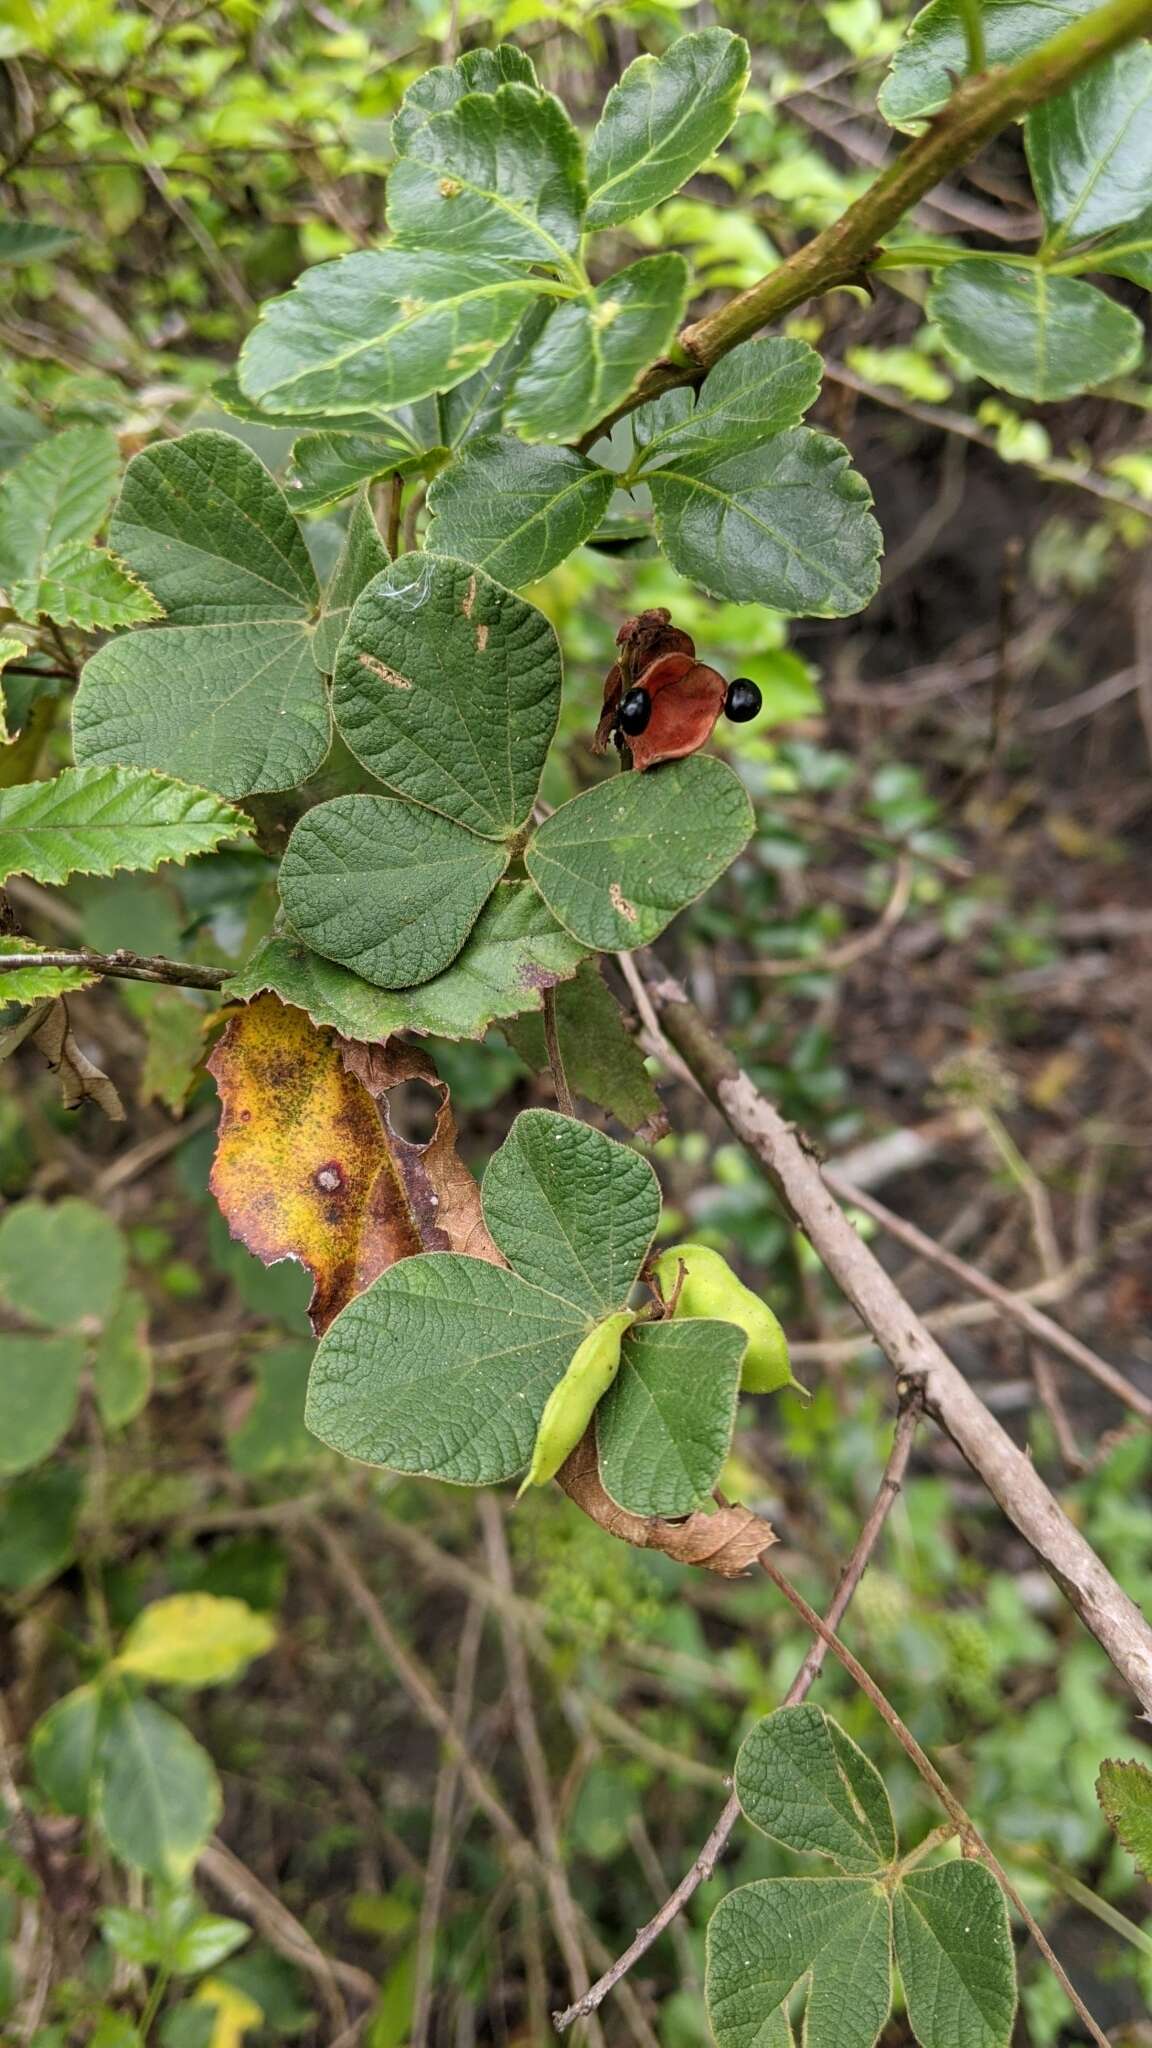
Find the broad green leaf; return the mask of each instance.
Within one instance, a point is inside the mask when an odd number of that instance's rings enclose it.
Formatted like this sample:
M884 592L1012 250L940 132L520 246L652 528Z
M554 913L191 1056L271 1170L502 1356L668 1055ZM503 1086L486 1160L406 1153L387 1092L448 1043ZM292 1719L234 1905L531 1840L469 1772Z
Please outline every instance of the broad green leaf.
M314 410L294 409L289 420L282 413L267 409L245 393L235 373L228 373L216 381L209 395L223 410L241 421L282 432L288 428L330 429L333 434L366 434L392 436L392 416L375 408L350 412L337 406L335 415L326 405Z
M269 1620L239 1599L200 1592L175 1595L152 1603L141 1611L127 1632L112 1668L139 1678L166 1685L206 1686L231 1680L254 1659L265 1654L275 1642L275 1630Z
M518 1116L502 1146L489 1161L481 1186L485 1220L500 1249L524 1278L569 1305L572 1315L596 1318L624 1307L660 1220L660 1191L653 1169L639 1154L579 1120L544 1110L526 1110Z
M220 1787L211 1761L180 1721L146 1699L123 1692L109 1695L100 1746L99 1820L110 1848L118 1858L159 1880L171 1882L187 1877L218 1820L222 1806Z
M445 110L431 115L405 137L405 151L389 174L387 193L388 222L397 239L425 250L550 266L571 274L573 253L579 244L586 194L580 139L560 101L531 87L511 82L490 93L467 95Z
M117 441L109 429L79 425L38 443L22 456L0 484L0 585L6 589L19 582L38 582L46 559L65 542L90 540L102 523L114 493L119 464Z
M251 829L249 819L207 791L141 768L88 765L62 771L53 781L26 784L0 792L0 877L22 873L42 882L59 884L75 873L106 875L122 869L153 869L165 861L185 861Z
M646 470L689 456L695 459L746 450L799 423L819 393L823 365L818 354L804 342L777 337L749 341L718 361L697 392L681 386L640 408L633 416L633 433Z
M104 1702L102 1693L95 1685L85 1685L61 1697L36 1723L29 1742L29 1759L39 1789L61 1812L83 1818L89 1813L94 1796Z
M653 472L649 480L660 538L675 569L711 595L767 605L790 615L844 617L864 607L878 587L881 532L871 513L871 493L840 442L815 430L798 426L741 452L683 456Z
M82 1478L75 1468L59 1462L18 1477L4 1488L0 1508L0 1589L8 1593L32 1592L66 1568L75 1559L77 1543L77 1517L82 1491Z
M470 254L450 256L428 250L390 247L357 252L305 272L291 293L266 304L242 351L238 373L244 394L278 416L300 417L316 411L327 418L359 414L365 406L381 413L431 392L446 390L483 365L512 332L542 287L540 281L512 278L505 263Z
M110 1313L122 1288L126 1262L125 1242L117 1226L105 1212L80 1198L68 1197L51 1205L31 1197L10 1208L0 1224L0 1296L23 1316L54 1329L101 1323Z
M316 1443L303 1424L307 1382L314 1347L301 1343L281 1346L259 1353L253 1363L259 1379L255 1399L238 1428L228 1433L228 1454L234 1469L249 1476L309 1464L317 1455Z
M423 451L414 451L400 435L335 431L306 433L293 444L292 471L286 489L294 509L306 512L325 508L359 489L363 485L394 474L409 475L426 467Z
M125 568L112 553L83 541L68 541L47 553L33 578L11 584L10 597L17 614L30 620L44 614L61 624L73 624L86 631L103 630L140 623L159 617L161 608L143 584Z
M3 1415L3 1431L0 1437L0 1476L20 1473L36 1465L54 1449L73 1421L85 1357L84 1340L71 1336L41 1336L0 1332L0 1411Z
M890 1919L888 1899L880 1887L867 1879L800 1879L778 1878L745 1885L723 1897L708 1926L705 1996L716 2048L775 2048L789 2039L783 2030L788 2000L794 1990L807 1980L804 2038L814 2048L872 2048L888 2016L891 2000Z
M893 1902L894 1947L912 2028L922 2048L1010 2048L1016 2009L1015 1955L1005 1898L993 1873L976 1861L962 1860L926 1870L909 1871L896 1889Z
M744 39L722 28L709 28L678 37L661 58L645 54L633 61L609 95L588 147L589 230L617 226L676 192L718 146L732 127L749 74L749 51Z
M849 1874L872 1872L890 1865L897 1853L895 1826L883 1781L867 1757L830 1717L812 1705L785 1708L761 1720L746 1737L737 1756L734 1782L745 1816L764 1832L793 1849L829 1856Z
M526 311L513 334L480 370L475 371L466 381L447 390L434 401L442 440L457 449L471 436L496 433L501 426L508 392L517 370L531 350L552 309L554 299L540 295Z
M643 1516L678 1517L708 1505L732 1441L745 1333L726 1322L695 1321L636 1324L623 1339L621 1370L595 1412L600 1474L606 1492L621 1508Z
M459 952L508 861L508 852L441 815L397 798L352 794L312 808L294 829L280 869L280 895L289 924L307 945L384 989L412 987L440 973Z
M7 1003L32 1004L47 998L75 992L92 984L98 977L90 971L78 968L30 967L9 970L4 967L5 954L28 954L43 950L22 939L0 936L0 1009Z
M1137 1759L1105 1760L1101 1766L1096 1785L1097 1798L1113 1831L1135 1860L1144 1877L1152 1880L1152 1769Z
M878 110L895 127L915 130L949 101L957 80L968 74L968 49L963 22L963 0L933 0L917 14L905 39L897 51L878 98ZM1008 64L1035 48L1087 11L1087 0L982 0L981 13L989 66Z
M526 445L514 437L495 436L470 438L459 457L433 481L427 499L432 518L425 537L426 549L472 562L502 583L514 588L532 583L565 558L599 526L617 483L615 477L572 449Z
M1067 92L1038 106L1029 114L1025 126L1028 159L1034 187L1055 247L1077 242L1136 220L1148 207L1152 189L1152 45L1140 41L1089 69Z
M349 621L354 603L368 582L389 564L390 556L376 524L367 491L361 488L354 500L341 551L323 595L321 618L316 629L314 646L317 665L328 674L332 671L340 641Z
M0 221L0 265L13 265L50 258L77 239L75 232L49 224L3 217Z
M305 1010L314 1022L360 1040L377 1041L404 1030L454 1039L482 1037L493 1019L542 1008L542 991L574 972L585 951L553 918L533 886L523 881L500 881L484 907L462 951L445 971L415 989L386 992L316 953L287 933L271 937L225 988L229 998L250 998L268 988L284 1000Z
M572 979L561 984L555 994L555 1021L563 1066L572 1092L605 1109L633 1131L662 1129L661 1103L638 1040L625 1028L622 1013L594 961L584 960ZM542 1073L549 1064L542 1018L529 1014L502 1026L503 1035L531 1068Z
M152 1386L152 1363L148 1340L148 1303L136 1290L125 1290L113 1306L105 1322L92 1363L93 1388L104 1425L112 1429L123 1428L145 1407Z
M926 303L929 317L937 323L947 349L965 358L986 381L1015 394L1046 402L1075 395L1132 369L1144 351L1143 327L1134 314L1091 285L1076 279L1003 263L972 260L943 267Z
M609 278L587 297L562 303L552 311L532 350L517 373L506 408L507 422L530 440L558 442L576 438L627 397L646 368L666 351L677 329L687 296L688 270L683 256L669 252L645 257Z
M454 63L434 66L421 73L408 88L393 119L391 139L396 155L404 155L413 136L430 116L455 106L466 94L496 92L503 84L518 83L535 89L539 85L531 58L513 44L501 44L492 49L477 49L466 52Z
M742 851L755 827L751 804L739 779L716 757L698 755L643 774L618 774L563 805L537 829L524 854L528 872L556 917L582 944L600 951L631 950L656 938L676 914L708 889Z
M333 691L335 721L352 751L379 781L487 837L510 835L530 814L559 713L562 663L555 633L545 615L467 563L419 552L401 557L369 586L355 605L337 660Z
M571 1304L486 1261L446 1252L400 1260L341 1311L320 1343L312 1369L306 1412L307 1427L333 1448L359 1461L469 1485L493 1484L513 1477L528 1464L544 1404L586 1330L585 1316Z

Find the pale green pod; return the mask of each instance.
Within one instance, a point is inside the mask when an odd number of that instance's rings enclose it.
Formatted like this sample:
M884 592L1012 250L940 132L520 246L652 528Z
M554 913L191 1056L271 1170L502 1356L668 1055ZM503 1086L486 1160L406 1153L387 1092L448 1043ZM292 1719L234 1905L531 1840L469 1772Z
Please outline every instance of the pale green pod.
M743 1283L719 1253L703 1244L680 1243L662 1253L654 1268L664 1299L672 1300L682 1263L685 1274L673 1316L711 1318L734 1324L746 1333L748 1340L741 1376L742 1391L765 1393L800 1384L792 1376L786 1335L772 1310Z
M582 1340L563 1376L552 1391L542 1413L529 1470L518 1492L518 1498L531 1485L542 1485L552 1478L583 1436L597 1404L612 1383L619 1368L623 1335L636 1319L632 1312L624 1311L608 1315Z

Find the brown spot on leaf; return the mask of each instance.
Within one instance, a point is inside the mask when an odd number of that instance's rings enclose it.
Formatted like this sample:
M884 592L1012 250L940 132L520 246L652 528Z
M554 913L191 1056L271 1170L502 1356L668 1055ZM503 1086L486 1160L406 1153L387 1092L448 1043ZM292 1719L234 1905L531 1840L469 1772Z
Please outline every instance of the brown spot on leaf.
M476 647L478 653L483 653L486 649L489 638L489 626L485 623L479 623L476 629Z
M471 618L477 593L477 579L474 572L470 577L464 598L461 605L462 615L467 619Z
M445 177L439 180L438 189L443 198L449 199L458 195L462 188L460 181L450 177Z
M629 900L624 897L619 883L613 880L609 890L610 900L613 908L630 923L636 923L638 914L635 907Z
M362 652L358 657L359 663L391 687L407 691L414 687L411 681L366 652Z

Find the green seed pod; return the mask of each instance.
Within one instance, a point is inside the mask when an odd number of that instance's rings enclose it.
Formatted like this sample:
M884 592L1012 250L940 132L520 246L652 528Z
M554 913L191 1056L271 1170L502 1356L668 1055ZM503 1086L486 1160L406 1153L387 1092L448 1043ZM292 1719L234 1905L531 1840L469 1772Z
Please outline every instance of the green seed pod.
M663 1252L653 1269L665 1299L672 1301L682 1263L685 1273L673 1316L711 1318L731 1323L744 1330L749 1340L742 1367L741 1386L743 1391L764 1393L799 1384L792 1375L786 1337L773 1311L746 1287L719 1253L701 1244L681 1243Z
M564 1375L550 1393L539 1424L530 1467L518 1493L518 1499L530 1485L542 1485L552 1478L583 1436L597 1404L612 1383L619 1368L623 1335L636 1319L631 1311L623 1311L606 1316L580 1343Z

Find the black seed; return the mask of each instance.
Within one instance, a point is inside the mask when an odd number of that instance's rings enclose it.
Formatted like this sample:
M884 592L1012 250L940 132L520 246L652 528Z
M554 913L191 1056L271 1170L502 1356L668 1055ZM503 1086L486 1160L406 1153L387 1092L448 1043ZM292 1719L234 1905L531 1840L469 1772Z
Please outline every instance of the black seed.
M725 713L730 720L738 723L747 722L755 718L762 708L762 694L756 683L748 678L736 678L728 686L725 703Z
M635 737L643 733L649 724L651 713L651 697L645 689L637 687L628 692L621 702L618 713L618 723L621 730L627 737Z

